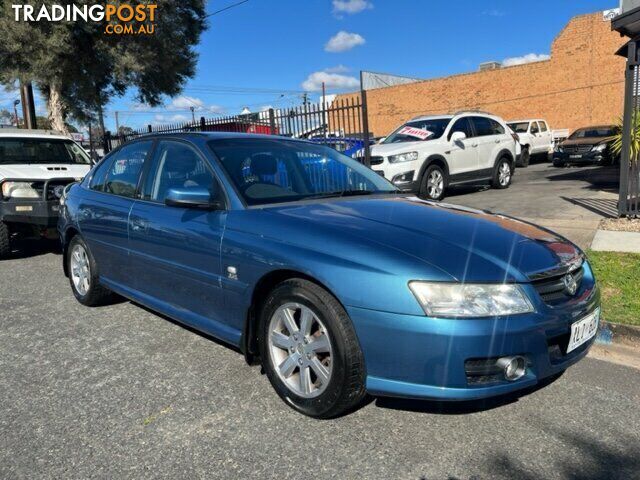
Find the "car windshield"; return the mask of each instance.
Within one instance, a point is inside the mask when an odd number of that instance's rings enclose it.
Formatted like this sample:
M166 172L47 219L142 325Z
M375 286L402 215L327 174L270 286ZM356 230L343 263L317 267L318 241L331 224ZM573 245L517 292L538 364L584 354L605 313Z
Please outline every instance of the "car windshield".
M431 119L416 120L408 122L399 128L385 139L382 143L387 144L406 142L413 142L418 141L433 140L441 137L450 121L450 118L429 118Z
M610 137L616 135L614 127L591 127L589 128L579 129L572 134L568 139L594 138L601 138Z
M515 122L513 123L508 123L508 126L516 133L524 133L528 132L529 122Z
M278 138L271 139L253 138L232 138L209 141L209 145L221 162L238 191L248 205L259 205L273 203L290 202L312 198L393 193L397 192L396 188L381 176L354 160L326 146Z
M0 138L0 164L89 164L90 160L85 151L78 145L71 140L59 139L18 137L16 138Z

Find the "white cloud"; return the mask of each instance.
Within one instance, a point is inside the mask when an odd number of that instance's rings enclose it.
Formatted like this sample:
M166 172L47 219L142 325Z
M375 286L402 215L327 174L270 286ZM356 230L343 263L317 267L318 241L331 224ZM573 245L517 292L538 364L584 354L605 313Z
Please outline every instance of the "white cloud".
M325 46L325 51L335 53L347 51L359 45L363 45L365 43L365 39L360 35L356 33L350 33L345 31L341 31L329 39Z
M204 107L204 103L201 99L193 97L182 95L184 96L179 96L173 99L172 100L168 108L179 110L187 110L193 107L200 109Z
M550 59L550 55L546 54L540 54L531 53L518 57L513 57L507 58L503 60L502 65L506 67L510 66L526 64L529 63L542 61Z
M483 11L483 15L488 16L497 17L501 17L506 15L507 14L503 11L498 9L492 9Z
M333 9L334 13L338 14L342 13L351 14L355 14L360 12L364 10L373 8L373 4L369 1L365 0L333 0Z
M334 67L328 68L324 70L325 72L330 73L345 73L350 71L350 69L349 68L341 64Z
M304 91L317 92L322 90L322 83L324 82L326 89L333 89L337 90L358 88L360 84L358 80L354 77L337 73L333 73L325 70L312 73L307 78L301 85Z
M156 114L154 117L154 123L156 124L171 123L186 122L190 120L189 116L179 114L168 116L160 114Z

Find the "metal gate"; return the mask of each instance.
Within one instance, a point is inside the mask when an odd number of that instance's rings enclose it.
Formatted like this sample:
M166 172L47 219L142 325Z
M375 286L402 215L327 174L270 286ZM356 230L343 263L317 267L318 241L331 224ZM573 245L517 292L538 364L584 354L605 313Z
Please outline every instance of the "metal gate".
M308 103L296 107L277 109L272 108L260 112L209 118L202 117L197 121L173 124L149 125L145 128L118 134L105 133L104 140L105 153L130 140L152 133L209 132L231 132L276 135L292 138L304 139L329 146L347 155L357 159L366 165L370 165L370 145L373 140L368 128L366 101L366 92L337 98L330 103Z
M635 217L640 216L640 97L640 52L638 48L639 41L632 41L627 44L627 66L625 76L625 87L624 110L622 133L622 146L620 162L620 181L618 209L620 216Z

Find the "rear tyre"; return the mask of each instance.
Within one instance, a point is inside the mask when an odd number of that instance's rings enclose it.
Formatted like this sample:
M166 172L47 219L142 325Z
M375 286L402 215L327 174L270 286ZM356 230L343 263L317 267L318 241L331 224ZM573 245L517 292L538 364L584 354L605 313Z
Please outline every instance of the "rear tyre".
M316 418L332 418L348 412L360 404L365 395L365 368L364 359L351 320L339 302L328 292L312 282L301 279L290 279L277 286L269 295L261 310L259 333L259 343L262 365L273 387L284 402L305 415Z
M517 164L518 167L525 168L529 166L530 162L530 158L529 147L527 146L523 146L521 152L519 160Z
M71 241L67 251L67 257L66 259L71 287L74 295L81 304L92 307L111 303L114 299L114 294L99 283L99 278L97 265L88 247L83 239L80 235L76 235Z
M0 221L0 259L4 259L10 256L11 250L11 246L10 231L8 225L5 223Z
M445 171L439 165L430 165L422 176L419 193L419 196L424 199L434 200L438 201L444 198L446 186L447 186L447 180Z
M492 182L492 187L498 189L505 189L509 187L511 183L513 174L513 170L511 166L511 162L505 157L502 157L498 162L495 169L494 176Z
M556 159L554 159L553 162L553 166L559 168L561 168L565 166L565 164L562 160Z

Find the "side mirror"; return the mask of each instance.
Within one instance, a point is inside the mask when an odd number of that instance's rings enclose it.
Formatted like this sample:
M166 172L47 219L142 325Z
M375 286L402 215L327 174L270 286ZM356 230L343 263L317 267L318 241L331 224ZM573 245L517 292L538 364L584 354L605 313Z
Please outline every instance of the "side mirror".
M200 187L186 187L182 188L173 188L169 189L165 198L165 204L169 206L188 208L203 208L218 209L222 208L221 202L216 201L212 201L213 195L208 189Z
M452 133L451 138L451 142L453 143L457 143L462 141L466 139L467 137L465 133L461 131L456 131Z

